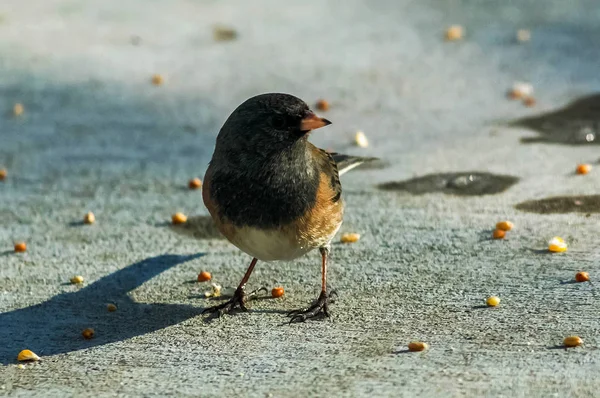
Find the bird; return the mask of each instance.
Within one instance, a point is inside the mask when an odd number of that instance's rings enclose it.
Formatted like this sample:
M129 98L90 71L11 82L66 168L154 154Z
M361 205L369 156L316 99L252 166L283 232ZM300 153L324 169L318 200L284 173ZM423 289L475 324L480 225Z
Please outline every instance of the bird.
M266 93L249 98L235 109L227 119L218 134L214 151L203 180L202 199L218 230L235 246L253 258L234 294L227 302L207 308L202 312L219 316L237 310L248 311L246 303L257 291L246 293L245 287L258 261L291 261L317 248L321 256L321 293L309 307L289 312L290 322L299 322L319 316L330 316L329 307L336 293L327 289L327 266L332 240L342 225L344 210L341 185L339 176L362 163L376 159L332 153L317 147L307 140L311 131L330 125L330 121L315 114L304 101L290 94L278 93Z

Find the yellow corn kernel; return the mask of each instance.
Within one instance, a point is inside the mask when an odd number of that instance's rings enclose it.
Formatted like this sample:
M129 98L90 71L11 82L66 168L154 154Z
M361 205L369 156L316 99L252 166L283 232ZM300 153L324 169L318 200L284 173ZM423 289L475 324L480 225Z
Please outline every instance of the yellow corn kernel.
M563 343L565 347L575 347L579 346L583 344L583 339L578 336L569 336L565 338Z
M343 243L353 243L357 242L360 238L360 234L356 233L343 233L340 240Z
M40 357L31 351L27 349L20 351L17 358L18 361L37 361L41 358Z
M429 345L427 343L423 342L410 342L408 345L408 350L412 352L424 351L425 350L429 349Z

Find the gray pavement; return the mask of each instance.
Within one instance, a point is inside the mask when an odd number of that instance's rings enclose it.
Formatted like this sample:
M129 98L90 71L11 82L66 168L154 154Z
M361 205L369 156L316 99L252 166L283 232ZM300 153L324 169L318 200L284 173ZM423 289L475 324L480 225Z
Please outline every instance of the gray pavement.
M600 89L598 38L600 10L595 1L301 1L128 1L4 0L0 5L0 137L0 164L10 172L0 191L0 396L249 396L253 397L338 396L598 396L600 386L598 285L566 283L581 269L600 276L599 213L537 214L515 210L515 203L557 195L599 194L599 170L582 177L572 173L578 162L598 162L598 145L568 145L520 142L537 134L524 127L507 127L510 121L547 112ZM284 312L309 303L319 292L319 258L316 252L289 263L258 264L249 287L285 286L285 298L252 302L252 311L207 323L199 313L212 302L201 297L208 286L192 282L200 270L210 270L215 281L228 288L237 285L250 259L208 229L192 240L167 227L172 212L206 216L199 192L186 190L187 179L204 174L218 129L232 109L251 95L272 91L290 92L312 103L323 96L333 105L326 115L334 124L312 135L315 145L343 152L383 158L386 167L352 171L342 178L347 209L343 232L359 232L363 237L354 245L335 244L329 282L340 292L330 320L286 326ZM378 190L376 185L431 173L478 171L520 177L519 183L496 195L460 196L432 193L422 195ZM538 104L531 109L504 96L515 80L533 83ZM504 242L488 239L495 222L508 218L517 225ZM236 41L216 42L211 31L216 23L232 27L240 33ZM466 27L465 41L448 44L442 40L445 27L457 23ZM556 234L566 239L570 249L561 255L544 252L547 240ZM42 361L19 368L14 358L25 347L41 355ZM585 346L568 350L556 347L571 333L583 337ZM430 343L430 351L406 354L406 343L415 339ZM355 130L363 129L371 143L365 150L351 146ZM518 28L532 29L532 42L516 45L514 35ZM480 308L488 294L502 298L498 308ZM78 224L87 211L94 211L98 222L90 227ZM13 241L27 240L28 253L12 254ZM9 114L15 102L24 103L25 113L16 119ZM166 82L158 88L149 83L153 73L163 73ZM86 326L96 329L96 338L86 341L79 335ZM86 277L83 287L67 284L76 273ZM118 312L106 312L107 302L117 303Z

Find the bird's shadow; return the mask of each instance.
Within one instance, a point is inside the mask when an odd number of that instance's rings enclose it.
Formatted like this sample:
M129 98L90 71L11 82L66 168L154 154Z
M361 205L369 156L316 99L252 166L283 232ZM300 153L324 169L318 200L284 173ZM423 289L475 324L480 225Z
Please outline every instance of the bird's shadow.
M155 331L181 322L200 314L204 308L179 304L138 303L129 298L128 293L159 274L177 265L203 256L203 253L182 256L166 254L148 258L128 266L74 292L61 293L42 303L0 314L0 364L14 363L19 352L24 349L29 349L41 356L55 355L120 341ZM81 331L89 326L96 331L95 339L87 340L83 339ZM106 307L107 302L117 304L117 311L109 312Z

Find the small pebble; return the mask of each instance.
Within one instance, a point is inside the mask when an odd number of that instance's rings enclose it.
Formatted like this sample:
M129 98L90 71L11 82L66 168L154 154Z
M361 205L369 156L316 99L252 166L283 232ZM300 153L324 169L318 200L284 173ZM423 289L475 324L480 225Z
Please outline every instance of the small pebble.
M462 26L460 25L452 25L447 29L445 33L445 37L447 41L455 41L460 40L463 38L464 34L464 30Z
M367 139L365 135L362 131L358 131L355 135L355 144L358 146L362 148L364 148L368 147L369 144Z
M17 253L21 253L26 252L27 248L27 246L25 242L16 242L14 246L14 251Z
M590 280L588 272L581 271L581 272L576 273L575 278L576 281L579 282L586 282Z
M423 342L410 342L408 345L408 350L412 352L416 352L423 351L429 349L429 345L427 343Z
M273 288L271 293L273 298L278 298L283 296L284 294L284 288L282 287L275 287L277 288Z
M575 347L579 346L583 344L583 339L578 336L570 336L565 338L563 343L565 347Z
M223 26L218 25L213 28L213 37L215 41L231 41L237 39L238 35L237 31L231 28Z
M499 297L495 296L491 296L486 299L486 305L490 307L494 307L498 305L499 305L500 301Z
M188 184L189 189L193 190L201 188L202 184L202 181L198 178L193 178L195 179L191 179Z
M172 215L172 223L175 225L182 224L186 222L187 220L187 216L182 213L179 212Z

